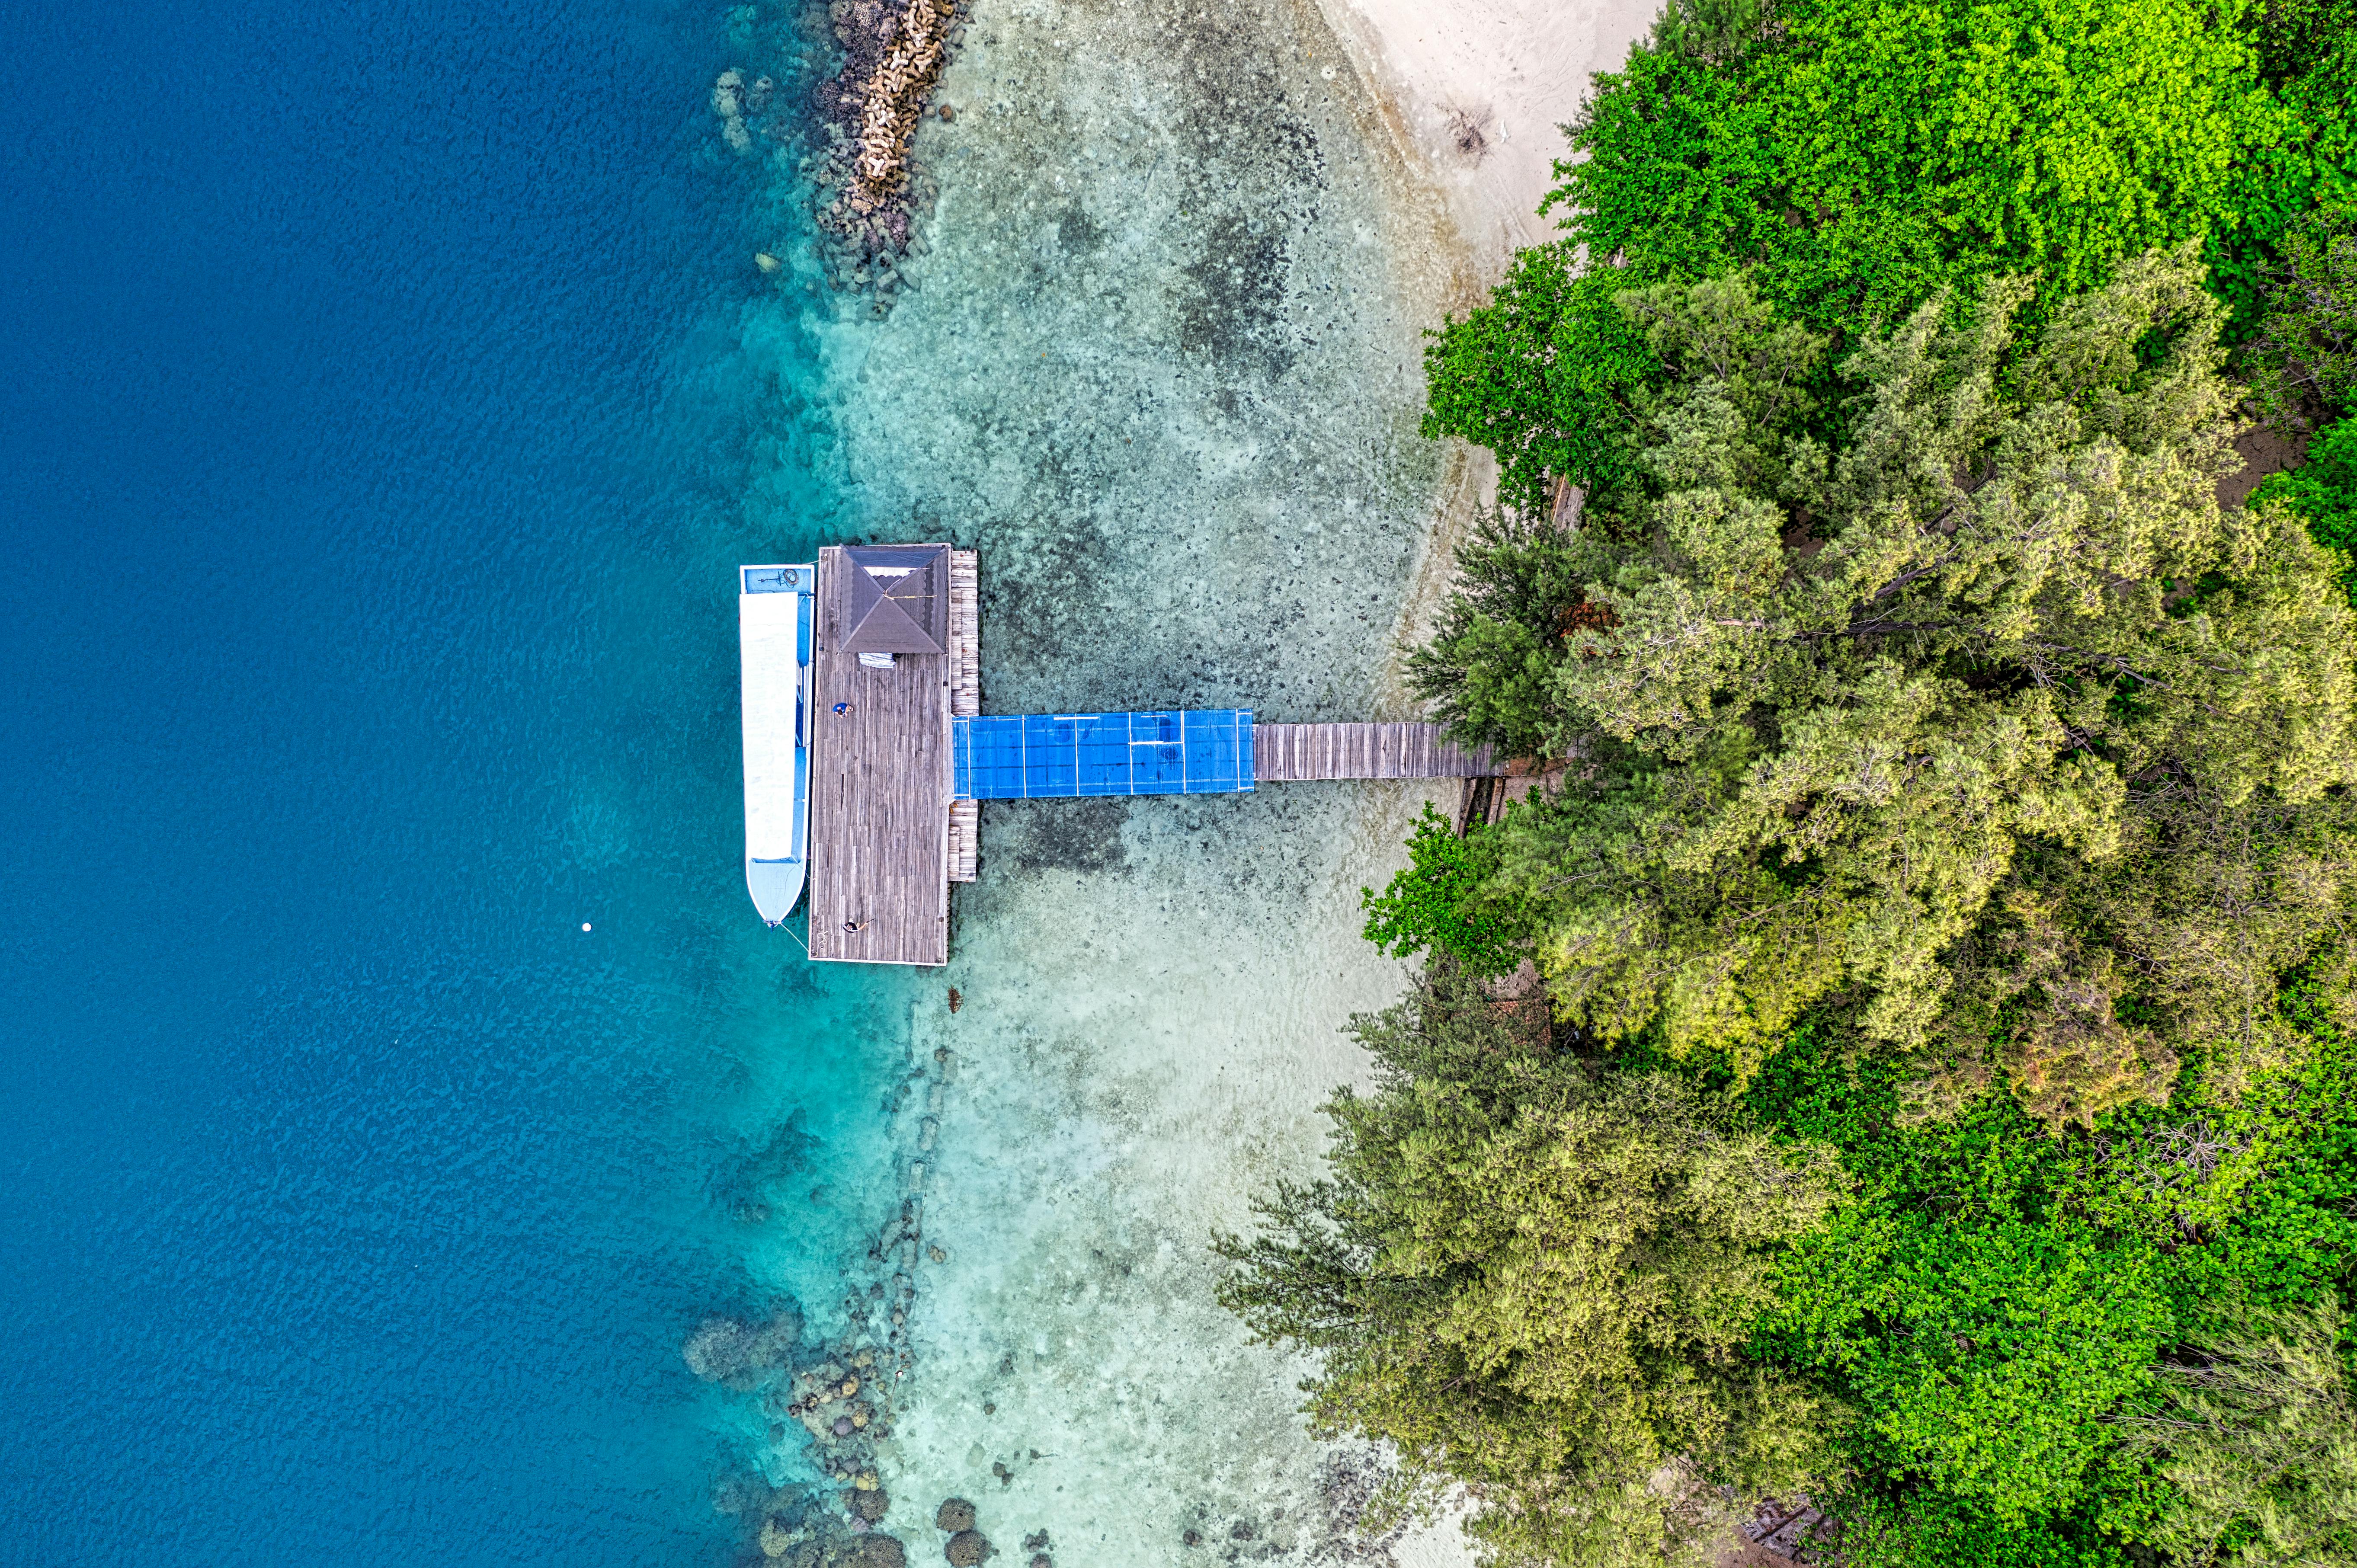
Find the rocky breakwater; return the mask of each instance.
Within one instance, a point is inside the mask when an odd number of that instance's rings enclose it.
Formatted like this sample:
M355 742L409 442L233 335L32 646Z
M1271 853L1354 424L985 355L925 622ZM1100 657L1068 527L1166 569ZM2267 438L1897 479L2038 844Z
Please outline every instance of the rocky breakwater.
M834 287L873 292L877 312L888 311L896 290L909 286L898 265L915 243L915 228L939 191L935 180L911 162L911 143L950 52L963 34L963 14L972 0L833 0L826 12L844 57L840 70L816 90L817 119L829 145L804 170L817 187L816 208L823 262ZM938 112L945 121L952 112L945 105Z

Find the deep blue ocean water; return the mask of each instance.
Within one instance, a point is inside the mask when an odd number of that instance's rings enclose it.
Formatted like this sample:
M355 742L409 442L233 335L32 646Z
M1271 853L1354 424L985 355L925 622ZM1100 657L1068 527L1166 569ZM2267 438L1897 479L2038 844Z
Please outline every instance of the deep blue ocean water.
M802 557L826 530L831 497L775 467L808 391L735 373L732 325L759 285L747 256L778 236L748 165L715 157L706 92L729 54L717 8L663 0L131 3L100 8L36 0L0 12L0 1563L656 1565L724 1561L733 1528L708 1499L740 1447L730 1408L689 1377L676 1348L705 1311L762 1308L786 1278L823 1286L861 1222L896 979L813 971L752 917L741 884L732 563ZM791 1198L789 1217L749 1225L747 1204Z

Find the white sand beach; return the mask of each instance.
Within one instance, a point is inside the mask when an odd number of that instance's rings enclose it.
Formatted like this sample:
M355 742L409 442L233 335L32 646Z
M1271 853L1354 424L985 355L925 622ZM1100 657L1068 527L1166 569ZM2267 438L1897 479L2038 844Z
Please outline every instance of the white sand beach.
M1648 30L1659 7L1643 0L1319 0L1329 25L1349 50L1353 67L1420 168L1445 193L1478 284L1493 283L1512 251L1552 236L1555 219L1540 219L1536 209L1555 180L1552 166L1566 150L1559 127L1576 117L1593 72L1616 70L1630 46Z

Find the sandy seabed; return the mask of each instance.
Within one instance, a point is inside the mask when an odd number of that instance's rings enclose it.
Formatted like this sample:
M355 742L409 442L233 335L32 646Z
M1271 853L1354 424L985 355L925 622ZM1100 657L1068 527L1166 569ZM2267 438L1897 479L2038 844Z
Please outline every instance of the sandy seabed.
M874 539L951 539L981 551L985 712L1247 706L1266 722L1412 717L1396 676L1396 643L1433 602L1451 537L1485 479L1468 456L1420 439L1422 331L1473 301L1525 232L1506 204L1536 205L1530 159L1494 162L1499 145L1559 147L1542 104L1619 54L1627 34L1595 23L1577 65L1474 102L1458 80L1498 6L1463 8L1474 37L1408 38L1383 0L1243 5L1157 0L982 0L937 93L957 117L925 124L915 156L940 189L889 317L801 267L787 282L819 315L778 324L772 353L823 355L835 444L819 456ZM893 1116L901 1185L920 1202L922 1236L883 1264L914 1278L905 1332L912 1356L876 1467L894 1501L883 1524L921 1562L937 1560L936 1504L963 1496L998 1552L1023 1563L1037 1539L1058 1564L1354 1560L1369 1455L1310 1440L1298 1412L1303 1365L1258 1346L1213 1301L1212 1231L1250 1226L1249 1200L1278 1178L1314 1176L1325 1141L1321 1101L1367 1070L1341 1024L1397 996L1405 972L1359 939L1359 887L1386 881L1426 793L1453 808L1449 785L1275 785L1243 797L996 803L984 809L980 882L955 893L952 964L906 982L906 1061L926 1079ZM1398 1545L1402 1559L1446 1563L1463 1550L1447 1528Z

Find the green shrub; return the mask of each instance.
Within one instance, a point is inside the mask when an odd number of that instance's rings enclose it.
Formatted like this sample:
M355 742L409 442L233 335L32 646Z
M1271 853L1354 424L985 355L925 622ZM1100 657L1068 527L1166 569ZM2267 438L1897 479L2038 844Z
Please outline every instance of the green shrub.
M1629 474L1626 440L1640 387L1655 369L1612 303L1621 290L1749 272L1760 296L1785 316L1832 336L1835 356L1861 333L1893 325L1937 290L2000 273L2036 278L2029 318L2102 282L2126 257L2190 240L2204 246L2215 285L2246 324L2285 227L2322 198L2348 188L2357 161L2337 20L2165 0L1785 0L1772 6L1674 7L1619 71L1598 76L1548 206L1564 211L1565 239L1524 252L1488 304L1445 326L1428 350L1427 434L1461 435L1497 453L1506 500L1537 510L1554 477L1608 490ZM2263 59L2288 72L2271 89Z
M1528 955L1528 929L1512 905L1496 895L1492 883L1497 865L1493 837L1480 825L1461 838L1427 801L1410 833L1410 866L1395 874L1383 895L1361 887L1361 906L1369 914L1363 935L1392 958L1408 958L1429 950L1448 956L1477 978L1509 973Z

